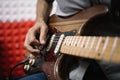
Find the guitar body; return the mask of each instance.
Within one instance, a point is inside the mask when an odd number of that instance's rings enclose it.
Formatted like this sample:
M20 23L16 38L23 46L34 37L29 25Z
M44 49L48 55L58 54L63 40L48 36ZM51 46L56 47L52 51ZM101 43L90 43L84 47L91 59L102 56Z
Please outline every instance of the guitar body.
M65 17L59 17L55 15L52 15L50 18L49 22L50 30L54 32L56 32L57 29L57 32L66 32L68 31L75 30L77 31L76 35L83 35L85 32L84 27L89 20L93 18L93 17L106 15L107 11L108 13L108 8L106 6L102 5L100 5L90 8L87 9L78 13L75 15L69 17L63 18ZM55 63L54 70L54 75L56 80L68 80L69 73L73 66L74 68L75 64L76 66L80 57L75 57L74 55L74 57L69 55L63 54L61 54L57 59Z
M55 33L62 33L74 30L76 31L76 34L74 35L84 35L84 33L86 33L84 26L85 26L88 21L94 17L104 15L108 12L108 8L104 5L97 5L99 6L94 6L85 10L82 11L72 16L68 17L59 17L55 15L52 15L49 20L49 24L48 25L50 29L50 33L54 34ZM40 69L41 70L45 72L48 77L49 80L66 80L68 79L68 75L71 69L72 66L73 68L73 65L76 65L78 61L79 57L75 57L68 55L60 53L60 55L56 58L53 56L57 54L54 54L54 50L52 49L50 49L45 57L45 61ZM30 55L28 54L30 53L26 54L26 56Z

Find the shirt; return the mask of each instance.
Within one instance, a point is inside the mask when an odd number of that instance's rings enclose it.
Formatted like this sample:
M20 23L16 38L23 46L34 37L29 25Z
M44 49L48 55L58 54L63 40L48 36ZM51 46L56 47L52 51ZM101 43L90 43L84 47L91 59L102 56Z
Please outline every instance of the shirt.
M89 7L93 5L100 4L104 4L108 6L110 6L111 0L56 0L57 4L58 4L57 7L56 11L56 15L63 16L69 16L74 14Z

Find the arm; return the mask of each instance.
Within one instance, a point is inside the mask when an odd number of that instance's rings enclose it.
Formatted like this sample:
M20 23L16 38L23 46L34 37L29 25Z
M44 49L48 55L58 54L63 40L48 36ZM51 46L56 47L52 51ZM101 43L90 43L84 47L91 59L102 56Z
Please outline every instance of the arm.
M36 13L37 17L36 19L39 23L39 19L41 22L41 19L45 21L46 22L48 18L51 11L52 3L52 1L48 0L38 0L37 3L37 7L36 5L37 9Z
M26 35L25 41L24 44L25 48L31 53L39 53L39 50L35 49L32 49L34 48L30 45L32 44L33 45L37 45L35 44L39 45L37 44L42 45L40 44L44 45L45 43L47 33L48 29L47 25L46 24L47 21L50 13L51 9L50 9L52 4L52 0L50 3L50 0L38 0L37 3L36 10L37 8L36 12L37 18L36 17L36 22L32 28L30 28ZM36 33L39 33L39 40L35 39L37 38L35 37Z

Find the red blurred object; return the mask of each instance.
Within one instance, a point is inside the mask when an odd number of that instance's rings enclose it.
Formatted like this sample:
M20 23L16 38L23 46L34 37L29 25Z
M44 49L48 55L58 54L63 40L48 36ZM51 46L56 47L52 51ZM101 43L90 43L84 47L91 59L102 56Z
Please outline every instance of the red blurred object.
M33 26L34 22L35 21L28 21L14 22L10 23L12 22L6 22L4 23L0 21L0 79L7 77L8 77L9 72L12 67L16 64L24 59L25 50L23 45L24 43L25 36L29 28ZM14 76L24 75L24 73L22 67L18 67L13 73Z

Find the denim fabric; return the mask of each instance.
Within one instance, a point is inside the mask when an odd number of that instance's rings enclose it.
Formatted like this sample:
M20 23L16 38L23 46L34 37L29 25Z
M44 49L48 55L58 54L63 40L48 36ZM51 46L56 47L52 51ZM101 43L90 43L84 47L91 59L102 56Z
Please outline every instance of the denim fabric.
M27 76L19 80L47 80L47 79L44 73L40 72L42 73L39 73Z

